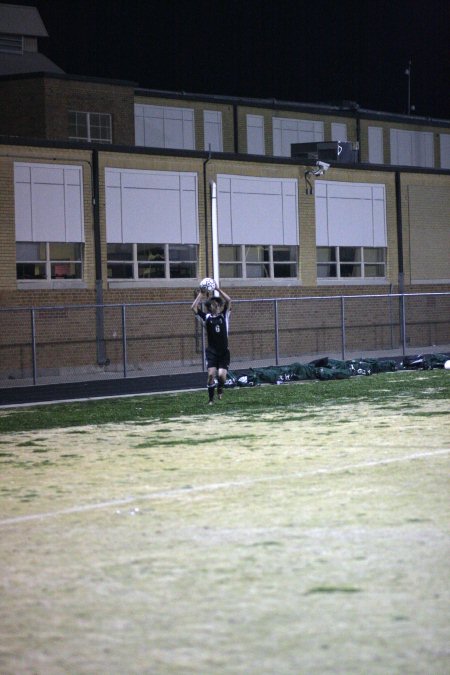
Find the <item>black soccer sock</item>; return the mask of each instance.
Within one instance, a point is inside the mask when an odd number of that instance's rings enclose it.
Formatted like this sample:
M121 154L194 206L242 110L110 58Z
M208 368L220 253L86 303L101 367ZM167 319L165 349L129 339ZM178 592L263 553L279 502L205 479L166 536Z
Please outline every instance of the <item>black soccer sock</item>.
M221 396L222 396L225 382L226 381L225 378L220 378L218 382L218 395Z
M213 401L214 397L215 387L215 383L213 384L209 384L207 385L208 391L209 401Z

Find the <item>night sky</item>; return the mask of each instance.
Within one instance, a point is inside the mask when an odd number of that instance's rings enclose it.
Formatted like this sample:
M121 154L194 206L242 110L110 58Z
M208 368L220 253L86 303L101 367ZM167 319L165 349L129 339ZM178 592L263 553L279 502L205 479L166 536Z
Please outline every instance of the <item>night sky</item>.
M408 78L405 71L411 59L411 103L419 116L450 119L450 0L328 0L208 0L23 0L9 3L33 5L38 8L50 37L40 41L40 49L68 73L134 81L143 88L314 103L356 102L363 108L405 114L408 109Z

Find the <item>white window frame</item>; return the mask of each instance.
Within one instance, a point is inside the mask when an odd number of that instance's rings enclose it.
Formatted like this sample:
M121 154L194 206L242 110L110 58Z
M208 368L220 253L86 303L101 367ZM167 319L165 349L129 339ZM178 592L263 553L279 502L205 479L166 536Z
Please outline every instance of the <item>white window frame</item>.
M428 168L434 168L435 164L434 149L434 136L433 132L416 131L404 129L390 128L390 147L391 165L408 166L416 166Z
M45 279L21 279L17 277L17 285L19 289L28 290L40 288L85 288L84 277L84 244L81 242L34 242L16 242L16 244L22 244L31 243L37 245L44 245L45 249L45 259L41 260L18 260L16 257L16 265L23 263L26 264L38 264L43 265L45 272ZM55 260L51 256L51 246L53 243L58 244L64 243L78 245L80 248L80 259ZM67 279L63 278L52 278L51 273L52 264L79 264L81 268L79 277Z
M270 283L272 285L289 285L298 281L299 260L298 259L298 247L291 245L243 244L228 244L219 246L219 269L224 265L241 265L242 276L225 276L221 277L229 285L241 282L246 281L252 284ZM269 256L269 260L265 261L251 261L247 260L247 249L260 247L268 248ZM289 248L295 251L295 260L283 262L275 261L273 255L274 249ZM295 265L296 269L295 275L291 276L281 277L275 276L274 269L277 264L286 266L291 265ZM230 248L236 248L240 250L240 255L239 259L233 260L225 260L221 259L221 250L223 247ZM252 276L247 269L258 265L268 265L270 273L268 277L264 277Z
M175 106L161 106L145 104L135 104L134 108L135 120L135 145L145 147L155 147L177 149L195 150L195 114L194 109ZM179 127L182 141L178 144L171 143L168 128L169 124L174 124ZM156 139L155 134L152 130L152 126L158 124L161 139Z
M160 247L164 249L164 261L152 263L161 266L164 270L164 276L151 278L139 277L139 267L144 265L146 261L140 261L138 258L138 244L147 245L146 241L128 244L131 248L131 258L119 261L113 261L108 259L108 249L107 252L107 267L121 264L130 266L132 270L132 276L128 278L118 278L108 277L108 285L112 288L128 288L162 286L160 287L177 285L180 286L192 287L198 276L198 262L199 248L197 244L186 244L186 246L195 246L196 255L195 260L177 261L170 258L170 247L175 246L183 246L183 244L170 243L150 243L149 245ZM195 265L195 271L192 277L183 277L179 278L170 276L170 265L177 262L188 262Z
M335 261L321 262L317 261L317 269L321 266L332 265L336 265L336 276L323 277L317 276L317 281L318 285L352 284L361 284L361 282L372 284L386 283L387 255L387 247L351 246L322 246L316 248L326 248L335 250ZM340 248L354 248L360 250L360 260L354 262L340 261ZM380 249L384 251L384 260L381 262L365 261L364 254L364 249ZM359 265L361 269L361 276L349 276L341 275L341 265L352 265L350 264ZM384 275L378 277L370 275L366 277L365 272L366 266L371 265L384 265Z
M83 173L81 165L50 164L14 162L15 229L17 243L69 243L83 244L85 239L84 230ZM52 279L48 273L46 280L17 280L18 288L50 288L64 286L80 288L85 286L83 279ZM80 248L84 256L84 246Z
M69 135L69 139L72 140L84 142L91 142L108 144L112 144L112 116L110 113L90 112L70 110L68 115L83 116L85 120L87 131L87 136L77 135ZM93 137L92 129L94 126L94 117L95 115L108 120L108 125L102 125L101 128L105 129L108 135L106 139Z
M273 155L291 157L291 145L294 143L319 142L324 142L324 122L319 120L313 120L290 118L272 117L273 139Z

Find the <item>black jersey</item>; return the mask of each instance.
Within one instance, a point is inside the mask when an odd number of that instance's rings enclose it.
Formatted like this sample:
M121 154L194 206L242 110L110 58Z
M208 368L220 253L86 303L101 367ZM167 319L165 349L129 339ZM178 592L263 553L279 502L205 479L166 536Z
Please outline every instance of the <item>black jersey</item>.
M224 353L228 348L228 331L229 311L227 306L223 311L216 315L198 310L197 313L201 319L206 328L209 349L218 354Z

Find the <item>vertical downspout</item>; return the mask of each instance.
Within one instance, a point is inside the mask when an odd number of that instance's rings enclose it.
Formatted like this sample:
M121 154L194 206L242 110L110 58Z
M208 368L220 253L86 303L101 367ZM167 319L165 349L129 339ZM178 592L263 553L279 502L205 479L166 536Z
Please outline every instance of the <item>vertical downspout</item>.
M93 215L94 242L95 256L95 292L96 314L96 331L97 361L98 365L106 365L106 354L104 332L103 290L101 237L100 226L99 189L99 163L98 150L94 149L92 152L92 193Z
M211 180L211 217L212 239L213 274L213 278L220 284L219 271L219 258L218 235L217 203L217 186L215 182Z
M209 276L209 254L208 249L209 245L208 228L208 186L206 178L206 164L210 161L211 157L211 151L209 151L208 157L203 163L203 176L204 198L204 215L205 237L205 261L206 263L205 268L206 276Z
M396 205L397 235L398 259L398 281L399 293L404 293L404 267L403 244L403 224L402 220L401 191L401 178L400 174L397 170L395 173L395 183Z
M398 267L398 290L401 295L400 300L399 312L400 314L400 333L403 355L405 355L406 351L407 336L406 335L406 316L405 307L404 286L404 266L403 243L403 233L402 210L401 200L402 196L401 191L401 178L400 173L396 170L395 175L396 214L397 226Z

